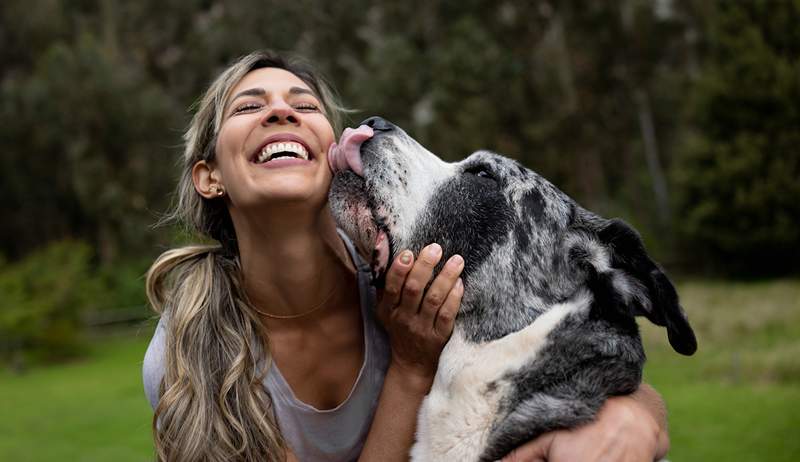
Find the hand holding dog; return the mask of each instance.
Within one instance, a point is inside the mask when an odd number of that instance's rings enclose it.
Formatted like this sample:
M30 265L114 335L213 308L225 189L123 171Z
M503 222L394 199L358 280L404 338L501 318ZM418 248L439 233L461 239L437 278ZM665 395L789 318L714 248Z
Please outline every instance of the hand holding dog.
M547 433L520 447L504 458L502 462L562 462L578 460L589 461L651 462L665 456L669 445L668 438L646 404L630 396L619 396L608 399L599 412L595 421L583 426L567 430L559 430Z
M451 334L464 290L463 283L459 277L464 267L464 259L457 255L450 258L428 288L425 290L436 266L442 258L442 248L437 244L431 244L422 250L415 262L412 251L406 250L399 254L387 272L385 287L378 303L377 314L389 334L392 354L392 367L400 368L405 376L416 380L426 394L432 382L438 365L439 355Z

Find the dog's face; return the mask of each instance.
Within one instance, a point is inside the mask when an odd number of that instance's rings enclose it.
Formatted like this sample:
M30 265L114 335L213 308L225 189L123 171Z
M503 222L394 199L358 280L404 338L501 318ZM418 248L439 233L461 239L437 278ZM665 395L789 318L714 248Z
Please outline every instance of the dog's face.
M696 348L695 340L672 285L657 265L648 257L636 232L620 220L606 220L584 209L542 177L513 160L487 151L478 151L460 162L446 163L428 151L399 128L382 119L374 118L368 120L375 134L361 145L362 176L348 170L337 171L330 193L331 208L339 224L368 258L383 234L388 238L388 256L374 256L373 266L379 278L395 251L407 248L417 252L425 245L436 242L442 245L446 256L460 253L466 261L462 276L466 288L458 321L474 340L492 340L523 328L554 304L566 300L582 289L591 290L596 298L606 299L625 314L646 316L655 323L667 327L671 344L680 353L691 354Z

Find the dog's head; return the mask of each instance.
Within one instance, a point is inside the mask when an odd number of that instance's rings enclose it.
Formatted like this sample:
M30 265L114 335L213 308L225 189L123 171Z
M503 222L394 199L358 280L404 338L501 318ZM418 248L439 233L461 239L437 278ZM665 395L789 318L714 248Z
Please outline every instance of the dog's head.
M481 319L482 331L476 335L486 340L503 336L526 326L555 303L566 301L582 290L588 290L616 315L641 315L667 329L671 346L680 353L691 354L696 350L696 340L678 300L675 289L660 267L650 259L637 232L620 220L608 220L587 211L545 179L515 161L487 151L478 151L459 162L447 163L433 155L402 130L379 117L364 121L373 133L360 146L359 159L332 151L335 175L330 194L331 209L338 222L367 258L371 259L378 280L396 250L408 248L416 252L433 241L442 245L446 257L458 253L466 259L462 277L466 288L458 321L468 325L470 319Z

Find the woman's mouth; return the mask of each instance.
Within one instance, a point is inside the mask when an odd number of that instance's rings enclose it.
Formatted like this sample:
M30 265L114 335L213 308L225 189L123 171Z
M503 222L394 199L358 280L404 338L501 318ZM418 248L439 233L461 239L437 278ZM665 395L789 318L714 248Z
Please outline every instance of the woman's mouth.
M251 157L251 161L256 164L269 168L279 167L293 165L306 165L314 159L312 152L301 138L290 134L279 134L268 137L261 146Z

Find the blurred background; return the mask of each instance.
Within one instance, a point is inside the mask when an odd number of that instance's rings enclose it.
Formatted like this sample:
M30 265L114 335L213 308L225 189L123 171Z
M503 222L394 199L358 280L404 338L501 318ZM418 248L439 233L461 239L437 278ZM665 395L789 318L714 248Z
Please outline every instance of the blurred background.
M672 276L699 337L700 349L694 358L680 357L669 349L663 330L642 325L649 357L645 378L665 396L670 412L673 461L751 460L800 461L800 152L800 1L792 0L448 1L338 0L334 1L3 0L0 7L0 413L0 460L152 460L151 411L141 388L141 361L155 322L143 296L143 273L161 251L192 238L170 227L151 227L171 204L182 132L190 116L190 106L219 71L238 56L260 47L302 54L327 75L353 112L351 125L375 113L394 121L443 158L457 160L482 147L519 159L596 213L624 218L640 230L650 251Z

